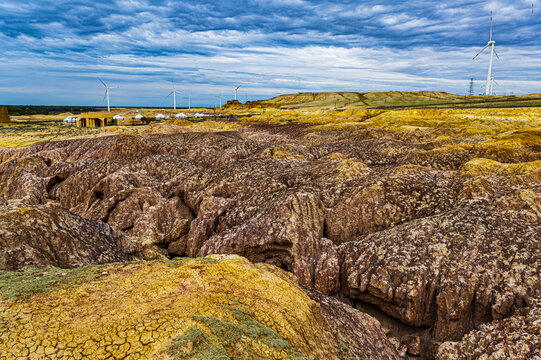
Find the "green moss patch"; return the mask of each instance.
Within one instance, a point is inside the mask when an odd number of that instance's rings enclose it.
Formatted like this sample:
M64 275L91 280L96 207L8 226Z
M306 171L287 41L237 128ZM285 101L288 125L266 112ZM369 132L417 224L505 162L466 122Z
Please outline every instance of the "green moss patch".
M0 271L0 296L6 298L17 299L26 298L34 295L46 293L55 289L73 287L93 280L103 275L103 265L92 265L74 269L63 269L52 267L34 266L30 266L21 271Z
M207 316L191 316L200 325L190 327L184 335L177 337L174 341L165 351L177 360L191 359L210 360L248 359L255 360L262 360L267 359L266 354L273 353L281 354L280 358L310 360L294 348L276 332L270 328L263 325L256 320L253 312L243 304L235 302L230 305L224 304L224 315L229 316L231 320L221 320L215 317Z

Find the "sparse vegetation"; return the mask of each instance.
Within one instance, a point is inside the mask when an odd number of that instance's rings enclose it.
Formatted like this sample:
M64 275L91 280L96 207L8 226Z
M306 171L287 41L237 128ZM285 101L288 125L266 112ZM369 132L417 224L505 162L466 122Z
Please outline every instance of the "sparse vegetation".
M306 356L296 350L286 341L281 338L277 332L255 320L253 312L248 307L234 300L231 304L221 304L224 313L231 318L227 320L221 320L213 316L194 316L190 317L199 325L191 326L184 335L177 337L165 351L174 356L174 360L194 359L207 360L247 358L258 360L268 359L270 354L279 353L286 355L288 359L300 359L309 360Z
M38 294L42 294L56 289L73 287L93 280L103 275L103 266L97 265L92 265L74 269L63 269L52 267L40 267L30 266L21 271L4 271L0 270L0 296L7 298L12 298L16 299L29 297Z

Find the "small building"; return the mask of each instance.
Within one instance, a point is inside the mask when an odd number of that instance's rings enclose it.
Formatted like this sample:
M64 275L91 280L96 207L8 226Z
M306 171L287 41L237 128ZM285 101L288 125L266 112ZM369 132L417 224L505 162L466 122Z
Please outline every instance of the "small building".
M113 120L113 114L108 112L89 112L87 113L82 113L77 120L77 127L102 127L110 125Z
M157 120L165 120L166 116L160 113L156 115L155 118Z
M144 116L140 114L138 114L133 118L136 120L140 120L144 119Z
M187 117L187 115L183 113L179 113L175 115L175 118L180 119L186 119Z
M11 122L7 107L0 107L0 123L7 123Z
M113 118L113 120L117 120L117 121L121 120L125 120L125 117L123 117L120 115L115 115Z

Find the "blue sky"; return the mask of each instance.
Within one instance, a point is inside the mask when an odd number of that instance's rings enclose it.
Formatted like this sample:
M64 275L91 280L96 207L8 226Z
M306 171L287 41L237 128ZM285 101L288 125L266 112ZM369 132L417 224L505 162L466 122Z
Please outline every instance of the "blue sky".
M501 1L449 0L444 2L423 0L397 1L310 1L304 0L188 1L112 0L105 2L85 0L0 0L0 104L93 105L101 105L104 91L96 76L119 88L111 91L111 105L146 106L170 106L172 101L166 97L174 80L182 94L177 99L179 107L185 105L190 92L193 104L211 106L222 96L223 102L233 97L235 84L242 84L239 93L241 101L272 97L278 94L305 91L342 91L441 90L464 95L471 77L475 78L475 93L482 93L488 65L488 51L476 59L471 59L488 41L490 9L494 10L494 38L501 60L494 61L495 93L541 93L541 0L535 0L534 15L531 0Z

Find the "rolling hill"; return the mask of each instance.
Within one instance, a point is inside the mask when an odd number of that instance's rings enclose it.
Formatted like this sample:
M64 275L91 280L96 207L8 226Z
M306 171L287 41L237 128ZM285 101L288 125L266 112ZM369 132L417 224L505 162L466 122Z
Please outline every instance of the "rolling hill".
M388 92L334 92L304 93L281 95L264 101L250 102L246 105L256 105L272 107L289 108L342 108L346 107L377 108L399 108L406 107L461 108L508 107L541 106L541 94L486 96L477 96L467 97L439 91L426 91L412 92L390 91Z

